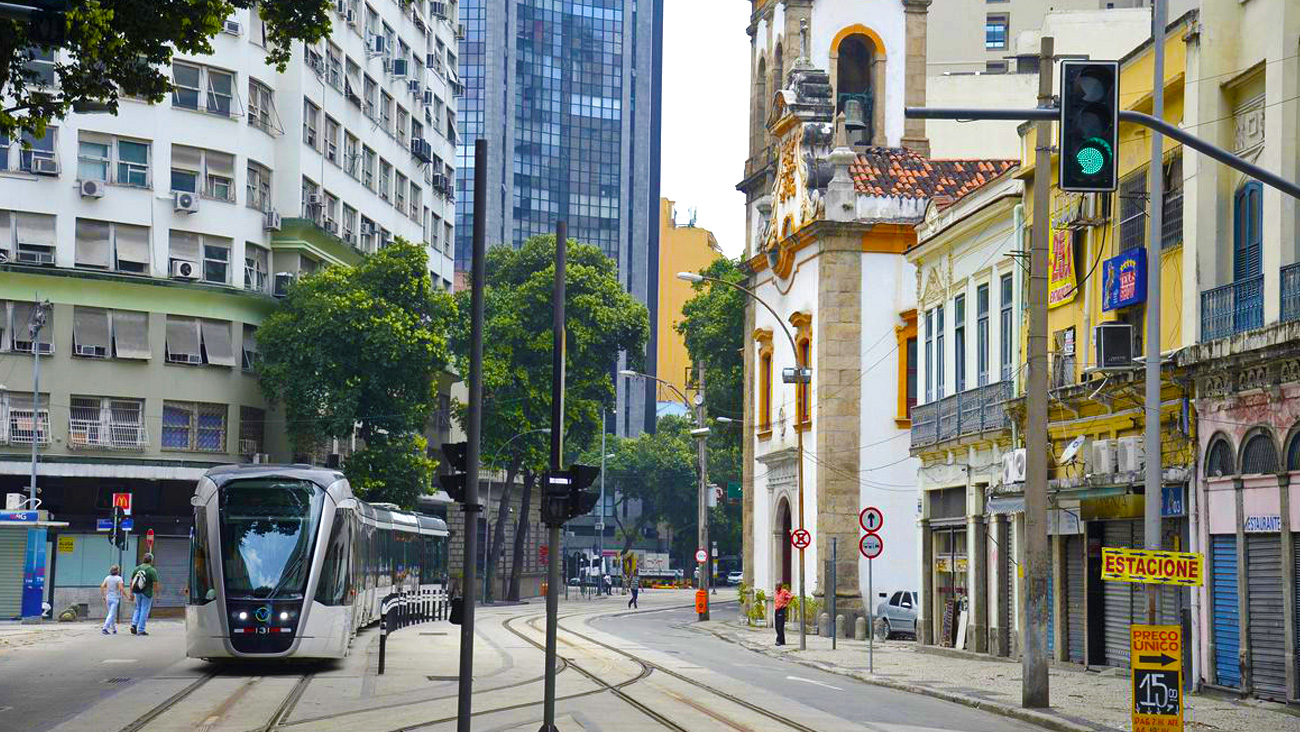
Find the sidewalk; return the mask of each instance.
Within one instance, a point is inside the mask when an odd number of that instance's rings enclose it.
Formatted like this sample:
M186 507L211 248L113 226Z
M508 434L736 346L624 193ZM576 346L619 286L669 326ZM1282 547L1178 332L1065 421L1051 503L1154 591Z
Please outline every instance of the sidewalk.
M761 653L884 686L933 696L1021 719L1064 732L1117 732L1130 730L1129 701L1131 695L1129 675L1116 669L1099 672L1084 671L1081 667L1053 664L1050 673L1051 709L1029 711L1020 707L1021 664L959 651L936 652L919 650L914 642L900 639L874 644L874 674L869 673L867 642L837 639L837 650L831 651L831 639L808 635L806 651L798 651L798 626L787 625L787 646L774 647L774 631L769 628L750 628L734 617L685 626L699 632L707 632ZM1235 731L1258 730L1300 732L1300 717L1279 704L1252 700L1237 700L1193 694L1188 697L1185 713L1185 730Z

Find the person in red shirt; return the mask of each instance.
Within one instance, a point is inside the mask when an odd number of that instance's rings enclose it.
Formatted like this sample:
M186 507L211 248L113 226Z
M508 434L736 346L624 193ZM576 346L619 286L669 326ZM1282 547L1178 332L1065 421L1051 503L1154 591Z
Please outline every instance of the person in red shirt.
M787 608L792 598L788 584L778 584L778 588L775 595L775 611L776 645L781 646L785 645L785 636L784 629L787 612Z

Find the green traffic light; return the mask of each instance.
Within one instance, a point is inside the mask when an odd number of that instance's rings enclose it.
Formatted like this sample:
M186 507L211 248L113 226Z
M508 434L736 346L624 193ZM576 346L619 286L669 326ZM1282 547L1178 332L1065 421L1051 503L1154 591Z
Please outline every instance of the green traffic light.
M1076 155L1076 159L1082 172L1087 175L1094 175L1100 171L1104 165L1104 158L1100 151L1094 147L1086 147L1080 149Z

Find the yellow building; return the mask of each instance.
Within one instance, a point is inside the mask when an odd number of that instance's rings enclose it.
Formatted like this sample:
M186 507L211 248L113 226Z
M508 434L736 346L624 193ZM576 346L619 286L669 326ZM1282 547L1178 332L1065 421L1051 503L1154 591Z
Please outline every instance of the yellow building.
M1049 393L1049 496L1053 558L1052 605L1053 627L1048 639L1055 659L1095 666L1129 666L1128 624L1147 621L1144 594L1125 583L1101 582L1098 570L1101 546L1143 547L1143 358L1146 347L1146 267L1161 267L1161 351L1167 354L1187 346L1195 335L1183 333L1185 252L1183 232L1183 147L1165 137L1163 163L1158 171L1165 183L1162 232L1157 242L1149 241L1148 223L1151 140L1147 129L1123 122L1118 138L1119 190L1113 194L1071 194L1058 189L1055 157L1051 177L1048 307ZM1163 545L1168 549L1186 549L1190 540L1186 493L1194 471L1195 431L1187 384L1175 373L1174 358L1165 359L1161 419ZM1182 123L1189 29L1197 24L1194 11L1167 26L1164 118L1174 125ZM1152 47L1150 40L1121 59L1121 108L1151 113ZM1026 221L1033 221L1035 125L1025 126L1021 177L1025 178ZM1162 622L1176 623L1191 603L1187 589L1168 587L1162 605ZM1014 475L997 490L1015 492Z
M678 226L674 219L674 203L668 199L660 198L660 250L658 279L659 297L658 319L655 325L658 345L656 359L658 376L684 392L691 366L690 359L683 337L674 329L681 320L684 304L695 295L691 283L678 279L676 273L685 271L696 272L708 266L723 255L715 237L710 231L692 225ZM661 386L658 401L679 401L668 388Z

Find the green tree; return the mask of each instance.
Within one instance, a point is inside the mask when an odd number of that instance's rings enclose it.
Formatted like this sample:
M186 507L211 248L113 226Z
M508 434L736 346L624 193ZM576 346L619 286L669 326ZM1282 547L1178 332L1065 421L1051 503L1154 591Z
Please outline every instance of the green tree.
M692 423L684 417L666 416L659 420L656 432L643 434L635 438L615 440L612 444L614 457L606 460L606 491L616 495L612 517L616 525L617 534L623 542L622 553L628 552L646 527L664 523L671 525L676 533L686 533L697 524L697 472L695 444L689 435ZM622 506L631 501L640 501L640 512L625 523L622 516ZM597 453L594 457L598 465L599 457Z
M47 124L66 115L76 105L104 106L115 115L120 94L160 103L172 89L170 67L173 54L200 55L212 53L211 39L222 29L222 22L238 8L257 6L258 16L266 23L267 63L282 72L291 57L293 41L317 42L331 31L328 0L82 0L69 4L62 40L54 43L38 36L28 23L0 18L0 95L6 99L0 110L0 135L14 136L16 129L41 137ZM39 51L67 50L70 60L56 64L57 87L41 85L38 74L29 65Z
M549 235L530 238L519 249L500 245L489 250L486 266L483 385L482 454L485 465L507 471L490 546L486 571L490 594L502 551L515 478L522 474L524 493L514 541L512 571L507 596L517 600L532 490L549 462L549 436L536 430L550 427L552 360L552 295L554 280L555 238ZM594 246L569 241L566 256L566 354L565 443L569 455L576 455L600 433L601 413L613 404L614 388L611 373L621 351L634 358L643 352L649 331L647 309L624 291L618 281L615 263ZM462 318L453 333L452 343L459 372L468 374L469 322ZM469 291L457 295L462 312L469 312ZM456 405L456 419L465 425L466 405Z
M367 500L393 502L409 508L420 494L427 492L435 462L427 457L427 446L420 433L436 404L435 374L445 369L449 357L446 333L456 311L452 297L433 288L423 247L400 240L363 260L355 267L330 267L300 279L257 333L260 358L258 371L265 396L284 405L290 439L296 449L308 449L329 438L358 434L365 446L346 461L344 472Z

